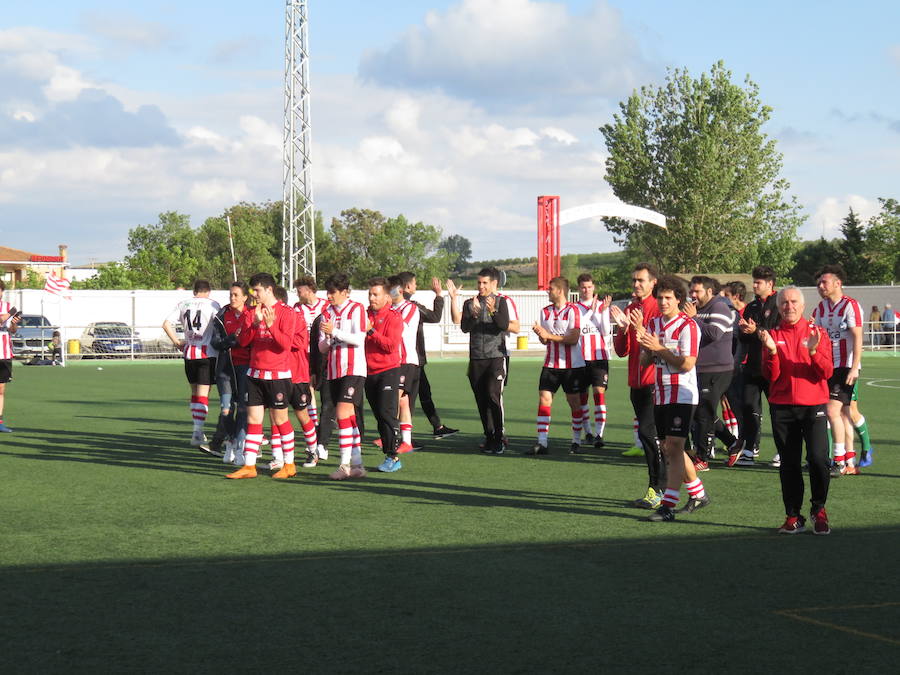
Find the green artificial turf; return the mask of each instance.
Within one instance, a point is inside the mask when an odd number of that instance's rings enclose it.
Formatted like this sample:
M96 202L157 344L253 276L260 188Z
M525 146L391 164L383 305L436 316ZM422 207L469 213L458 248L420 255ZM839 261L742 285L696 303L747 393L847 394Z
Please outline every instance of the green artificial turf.
M533 442L540 361L514 356L505 400L512 450L500 458L477 453L480 431L462 359L434 360L427 369L444 422L463 432L434 442L421 415L415 421L426 450L403 457L402 472L377 474L380 452L366 449L367 480L337 483L326 480L336 457L292 480L224 481L225 466L189 447L188 391L179 362L75 362L65 369L16 365L3 418L16 432L0 436L0 590L4 672L141 671L490 672L701 671L884 672L900 648L900 606L896 570L900 513L897 502L900 358L865 357L861 403L876 449L874 465L860 476L833 480L828 506L834 533L828 537L775 535L783 517L777 470L767 466L727 469L719 460L702 477L713 504L674 523L647 523L646 513L627 505L647 488L644 460L620 457L633 436L623 362L613 362L605 449L569 456L569 413L561 395L555 403L549 457L521 456ZM775 454L768 435L761 446L763 461Z

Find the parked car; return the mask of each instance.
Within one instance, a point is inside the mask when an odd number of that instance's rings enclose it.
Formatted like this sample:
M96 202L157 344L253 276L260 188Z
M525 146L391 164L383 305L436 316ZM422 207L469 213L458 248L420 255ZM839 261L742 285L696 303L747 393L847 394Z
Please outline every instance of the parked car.
M143 353L143 347L137 332L133 332L131 327L123 322L97 322L87 325L80 339L82 356L97 355L120 355L124 356L134 353Z
M23 314L16 333L10 337L14 355L24 358L49 354L54 328L44 315Z

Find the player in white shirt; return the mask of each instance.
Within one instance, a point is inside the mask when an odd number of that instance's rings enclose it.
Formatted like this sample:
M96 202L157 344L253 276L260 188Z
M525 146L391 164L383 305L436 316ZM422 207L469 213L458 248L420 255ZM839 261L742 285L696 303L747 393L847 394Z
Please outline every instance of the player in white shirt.
M863 333L863 315L858 302L843 293L844 271L842 265L825 265L817 276L817 290L822 299L812 314L812 320L826 331L831 340L833 354L834 372L828 383L830 399L826 407L833 441L833 461L832 477L858 474L853 445L853 432L854 426L850 413L850 402L860 373Z
M13 354L10 335L16 334L21 317L21 313L7 301L3 301L2 297L5 290L5 283L0 279L0 432L9 433L13 431L3 423L3 414L6 384L12 380L12 370Z
M412 412L418 391L420 369L416 342L421 318L418 306L403 296L403 279L398 275L389 277L388 281L393 311L400 315L403 326L402 338L399 346L400 354L400 381L399 424L401 435L401 443L412 447Z
M328 305L327 299L316 296L317 286L314 278L310 276L301 276L295 280L294 286L300 300L294 305L294 309L303 314L307 328L311 331L315 321ZM319 422L318 409L316 397L316 391L323 385L318 380L318 373L310 370L310 398L306 409L313 424L318 426ZM326 448L321 444L317 445L317 459L325 460L328 456ZM310 341L310 351L318 348Z
M641 366L655 364L655 420L667 466L667 482L661 505L648 519L657 522L674 520L683 481L691 498L681 512L690 513L709 504L703 485L685 448L694 412L699 401L695 363L699 352L700 336L698 324L680 310L687 296L687 288L682 279L667 274L657 281L657 300L661 315L653 318L645 329L640 321L636 322L636 336L641 346Z
M567 301L569 290L568 280L563 277L555 277L549 281L548 297L552 302L541 310L538 321L533 325L533 330L547 350L539 382L539 401L537 417L537 442L528 454L548 454L548 441L553 395L561 386L564 392L571 411L572 433L571 453L576 454L580 451L582 424L581 394L587 386L585 363L579 344L581 315L577 307Z
M318 347L327 360L326 383L335 406L335 414L338 427L341 462L337 470L329 476L335 480L366 477L361 455L361 435L355 409L361 405L367 371L364 343L368 326L368 318L363 305L350 299L349 279L346 274L332 274L325 283L329 305L322 313Z
M209 297L211 290L209 282L202 280L196 280L193 287L193 297L179 303L162 325L163 330L175 346L183 352L185 371L191 390L190 409L193 421L193 431L191 439L191 445L199 448L205 452L209 452L203 428L208 412L208 397L211 384L215 382L216 372L215 362L217 353L211 343L214 333L214 318L220 309L220 305ZM177 337L174 326L177 322L183 327L184 339Z
M610 313L612 298L609 294L601 300L595 293L594 281L590 274L584 273L578 276L579 300L575 305L581 315L581 333L580 344L583 357L586 363L587 375L591 391L587 390L581 394L582 421L588 443L593 442L595 448L602 448L607 415L605 393L608 386L609 368L609 349L612 338L612 327ZM593 421L590 414L589 394L593 394L594 412Z

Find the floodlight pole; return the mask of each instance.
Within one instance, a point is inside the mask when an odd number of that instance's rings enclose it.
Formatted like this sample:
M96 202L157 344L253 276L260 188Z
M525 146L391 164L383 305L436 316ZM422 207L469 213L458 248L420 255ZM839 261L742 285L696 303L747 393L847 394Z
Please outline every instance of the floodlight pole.
M286 0L285 80L284 99L282 266L281 275L282 284L291 289L296 278L301 275L316 276L315 258L314 205L311 175L311 147L308 18L306 0Z

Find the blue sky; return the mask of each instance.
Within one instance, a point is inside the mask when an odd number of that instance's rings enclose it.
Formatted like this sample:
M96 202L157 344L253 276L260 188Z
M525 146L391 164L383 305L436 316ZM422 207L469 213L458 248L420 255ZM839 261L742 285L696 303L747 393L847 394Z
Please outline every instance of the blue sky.
M900 5L889 2L728 2L471 0L358 2L310 0L314 195L327 221L345 208L366 207L427 222L470 238L476 258L533 255L535 198L540 194L561 194L564 207L612 198L603 176L605 149L598 129L634 87L662 82L667 67L686 67L696 75L721 58L739 83L749 73L774 112L766 130L785 157L783 172L808 217L802 237L833 236L850 205L866 218L877 211L877 197L900 197ZM195 226L237 201L280 199L284 2L75 2L6 5L0 27L0 244L46 254L67 242L73 264L123 257L128 230L170 209L189 213ZM563 237L564 252L616 249L600 221L568 225Z

